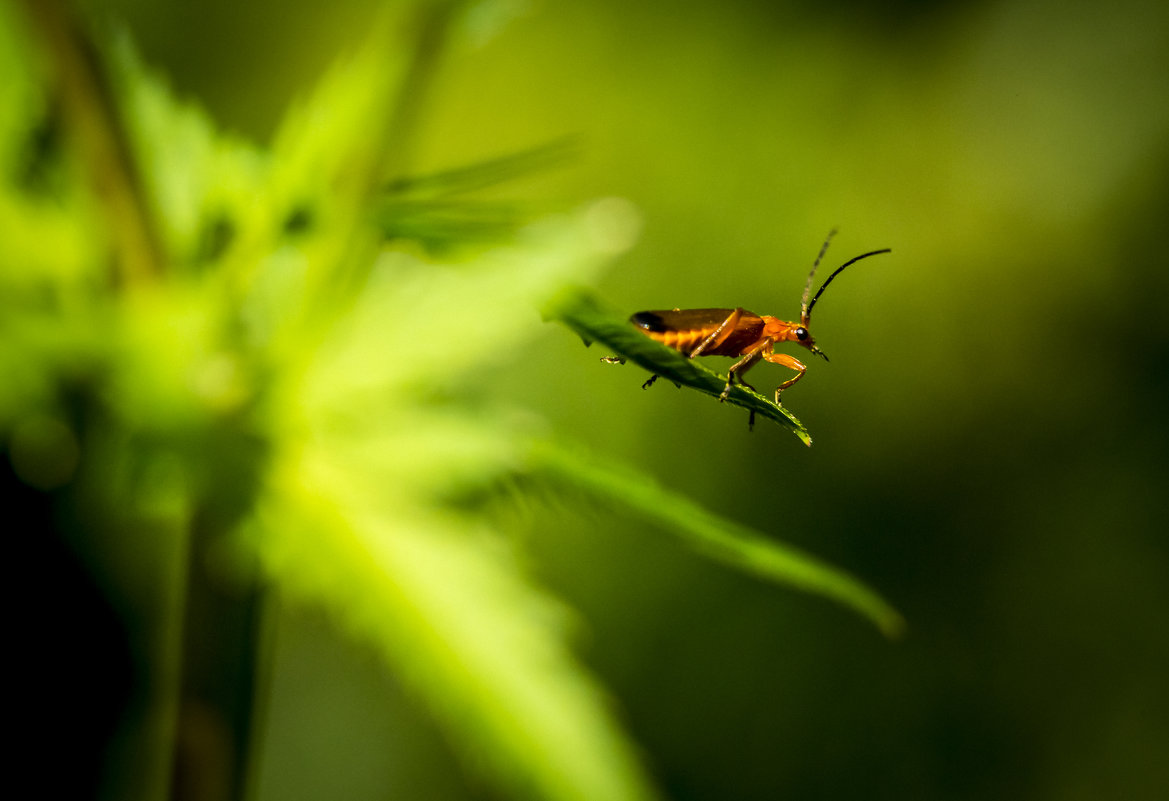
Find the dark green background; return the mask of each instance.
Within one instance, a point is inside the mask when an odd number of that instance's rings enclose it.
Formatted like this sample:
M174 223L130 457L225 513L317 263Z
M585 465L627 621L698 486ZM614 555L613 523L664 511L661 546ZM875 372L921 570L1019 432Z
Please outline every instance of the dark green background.
M765 421L748 433L744 413L666 385L642 393L638 368L608 366L557 325L466 388L539 413L557 435L639 469L718 512L847 567L882 591L910 621L904 641L886 643L864 621L821 600L773 588L698 559L667 538L599 510L589 518L554 507L517 519L537 573L580 612L580 654L602 677L664 791L674 799L867 798L1154 799L1169 787L1169 391L1169 91L1169 6L1159 2L789 3L592 2L485 5L503 26L476 46L465 39L448 53L414 148L418 169L442 168L576 135L580 158L511 187L512 196L557 204L616 194L641 209L642 240L603 280L598 290L620 309L729 306L794 317L805 274L828 229L840 228L827 263L886 246L894 255L861 263L840 278L817 306L814 332L832 364L817 361L784 400L813 432L812 450ZM320 621L290 614L279 629L259 794L263 799L484 797L488 790L465 776L421 715L365 653L349 648ZM127 22L146 59L168 73L177 92L204 103L225 126L264 142L288 102L361 35L372 3L123 2L101 4ZM492 325L492 308L451 309L452 341ZM764 364L751 378L766 393L788 373Z

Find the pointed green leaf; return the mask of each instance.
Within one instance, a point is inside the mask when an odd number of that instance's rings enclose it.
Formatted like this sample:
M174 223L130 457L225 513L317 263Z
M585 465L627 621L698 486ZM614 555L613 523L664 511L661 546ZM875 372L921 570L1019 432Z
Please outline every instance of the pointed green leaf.
M628 509L688 542L699 551L717 560L767 579L834 600L870 619L886 636L897 637L904 631L904 621L900 614L874 591L852 576L790 545L767 538L755 531L721 518L682 496L669 492L642 474L550 446L538 446L533 450L532 471L535 476L543 475L558 484L623 504Z

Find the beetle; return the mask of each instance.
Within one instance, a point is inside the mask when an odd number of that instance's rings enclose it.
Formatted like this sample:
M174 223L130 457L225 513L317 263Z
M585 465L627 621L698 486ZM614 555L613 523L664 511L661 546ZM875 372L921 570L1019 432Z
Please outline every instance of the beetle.
M791 341L828 360L826 355L817 347L810 330L810 318L813 307L832 280L846 268L865 258L892 252L889 248L871 251L851 259L834 271L809 300L814 277L836 231L832 231L825 240L809 274L802 298L799 322L788 322L775 317L755 314L740 307L732 309L679 309L636 312L629 321L651 338L691 358L716 355L738 358L729 369L727 381L719 400L725 402L735 382L754 391L741 375L761 359L796 371L795 375L780 384L775 391L775 403L779 405L781 393L802 378L807 368L801 361L788 354L773 352L775 344ZM647 389L659 376L654 375L642 385Z

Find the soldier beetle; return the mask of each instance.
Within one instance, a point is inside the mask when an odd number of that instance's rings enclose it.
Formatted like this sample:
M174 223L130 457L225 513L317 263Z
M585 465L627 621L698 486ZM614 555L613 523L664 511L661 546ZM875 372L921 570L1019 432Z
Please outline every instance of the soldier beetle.
M828 285L847 267L865 258L891 252L888 248L868 252L851 259L834 271L808 301L815 274L835 231L826 238L809 274L802 298L799 322L787 322L771 316L753 314L740 307L733 309L683 309L644 311L633 314L629 320L651 338L691 358L715 355L738 358L729 369L726 385L719 400L724 402L735 382L754 391L753 387L743 380L742 375L760 359L795 370L796 374L779 385L775 391L775 403L779 405L781 392L795 384L804 374L807 368L801 361L787 354L773 352L775 344L791 341L828 360L826 355L817 347L809 328L812 309ZM659 376L654 375L642 385L647 389Z

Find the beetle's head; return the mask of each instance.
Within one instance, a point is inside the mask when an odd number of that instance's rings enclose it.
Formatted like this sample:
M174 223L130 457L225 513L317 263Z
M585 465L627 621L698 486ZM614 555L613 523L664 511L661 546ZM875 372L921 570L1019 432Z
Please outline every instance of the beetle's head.
M829 358L816 346L815 341L806 323L801 320L801 323L795 326L792 332L793 341L808 349L811 353L821 356L826 362Z
M797 344L822 357L828 359L817 346L806 321L802 319L798 322L786 322L773 317L764 317L767 326L763 333L775 342L791 342Z

